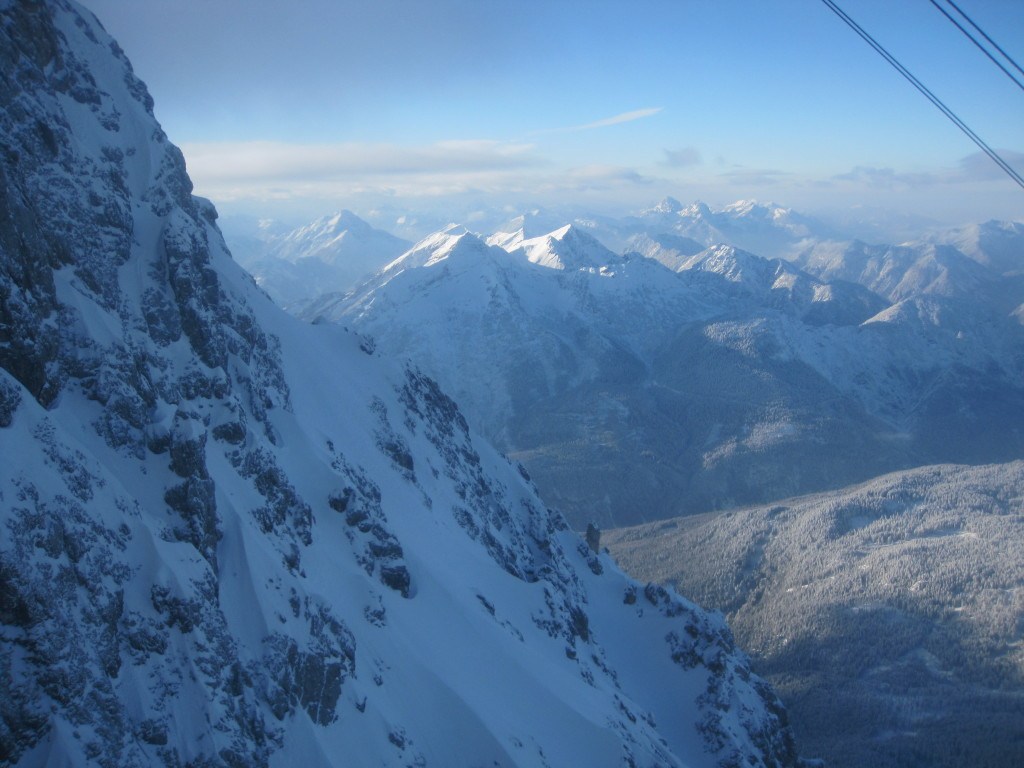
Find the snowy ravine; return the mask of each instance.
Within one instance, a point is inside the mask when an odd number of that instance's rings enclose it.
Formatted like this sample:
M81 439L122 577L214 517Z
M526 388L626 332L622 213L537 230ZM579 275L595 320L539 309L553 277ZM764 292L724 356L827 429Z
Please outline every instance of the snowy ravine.
M332 326L306 326L277 310L227 254L209 202L193 197L182 159L153 118L151 100L119 49L89 13L67 0L0 0L0 605L0 765L289 765L784 766L798 763L781 702L750 670L724 622L663 589L630 581L605 555L594 554L539 498L523 472L471 435L455 404L418 371L378 358L368 342Z

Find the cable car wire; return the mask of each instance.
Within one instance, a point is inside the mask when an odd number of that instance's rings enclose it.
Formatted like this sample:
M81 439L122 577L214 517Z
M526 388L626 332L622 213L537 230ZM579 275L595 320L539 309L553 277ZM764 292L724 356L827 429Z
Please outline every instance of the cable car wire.
M990 44L1019 72L1024 76L1024 69L1004 50L976 24L970 16L965 12L952 0L947 0L948 4L951 6Z
M933 104L1003 170L1017 184L1024 190L1024 178L972 130L948 107L890 53L832 0L821 1L853 30Z
M953 24L980 50L999 68L1024 92L1024 84L1020 81L981 43L943 7L935 0L930 0L931 4L938 10ZM991 41L986 34L985 38ZM1002 51L996 46L998 50Z

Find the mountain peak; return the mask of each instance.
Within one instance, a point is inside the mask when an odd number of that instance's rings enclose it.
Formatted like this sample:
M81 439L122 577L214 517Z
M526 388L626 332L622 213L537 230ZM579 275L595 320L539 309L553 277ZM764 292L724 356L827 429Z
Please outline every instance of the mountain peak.
M749 213L756 209L762 209L768 207L760 203L754 199L742 199L727 205L723 208L723 212L727 212L741 215Z
M324 222L325 228L338 231L357 229L363 230L371 227L366 221L347 209L343 209L331 215L322 218L320 221Z
M684 209L681 202L671 196L667 196L649 211L653 213L666 214L677 213Z
M506 250L522 250L530 262L553 269L574 271L579 270L597 270L621 259L606 248L590 234L574 224L568 224L541 236L516 242L511 240Z
M726 206L722 209L722 213L737 218L755 218L773 222L783 220L792 215L792 210L770 202L762 202L752 199L747 200L740 200Z
M554 240L570 242L579 238L580 234L579 227L570 223L551 232L547 236Z
M492 247L462 225L450 224L442 230L427 236L381 270L381 274L395 275L406 270L432 266L455 257L474 258L483 254Z
M712 215L712 210L707 204L698 200L678 210L679 216L702 219L709 219Z
M351 233L362 238L375 231L370 225L350 211L344 210L319 218L286 234L275 250L275 256L295 260L313 255L322 256L314 252L327 250Z

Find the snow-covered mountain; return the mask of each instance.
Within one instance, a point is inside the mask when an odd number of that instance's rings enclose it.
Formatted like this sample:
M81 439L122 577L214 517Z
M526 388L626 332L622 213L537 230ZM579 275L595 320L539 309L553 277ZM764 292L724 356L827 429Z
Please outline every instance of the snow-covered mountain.
M662 233L650 234L642 233L633 236L627 241L623 249L627 253L636 253L659 262L671 270L676 271L692 256L706 249L704 245L690 238L672 234Z
M193 197L183 160L153 118L151 98L116 44L88 12L69 0L0 0L0 524L0 763L19 766L274 765L786 766L797 763L783 707L735 647L724 621L659 587L632 582L543 505L525 474L473 434L453 401L417 369L384 360L366 339L331 325L308 326L283 314L229 257L210 202Z
M682 260L674 271L701 273L723 279L733 294L754 300L758 307L772 307L784 312L797 313L804 322L814 325L856 325L869 319L887 307L886 301L869 290L854 283L825 277L830 282L824 282L780 259L766 259L730 246L719 245L711 247Z
M341 211L279 235L269 235L260 240L260 247L247 249L245 258L238 258L239 263L251 273L259 285L284 309L293 309L325 293L348 290L408 249L411 243L375 228L349 211Z
M781 206L749 200L738 201L716 211L700 200L685 206L674 198L668 197L655 206L624 222L623 226L649 236L672 235L689 239L707 246L726 244L773 258L788 257L803 244L836 236L834 231L822 222Z
M836 229L817 219L771 203L764 204L753 201L739 201L716 210L699 200L686 206L670 196L657 204L634 215L619 217L600 215L578 208L561 208L556 210L534 209L499 223L486 219L472 223L479 230L510 233L525 229L524 239L541 236L568 224L588 233L608 248L619 253L632 251L645 252L664 239L663 248L688 250L692 253L713 245L724 244L772 257L787 257L811 243L826 239L837 239L840 234Z
M897 246L871 246L860 241L846 242L827 241L815 245L800 254L794 262L824 280L842 280L858 283L894 303L914 296L976 297L979 291L988 291L1000 282L999 275L964 254L952 246L922 243Z
M776 498L843 485L887 471L937 461L1002 461L1022 455L1024 414L1023 337L1020 323L977 288L949 295L936 289L984 271L987 282L998 282L981 265L947 247L929 246L892 285L907 288L880 296L858 270L847 269L817 277L791 263L720 245L675 258L672 265L636 254L616 255L575 224L539 237L523 231L498 233L485 240L461 228L428 237L350 296L327 296L308 309L308 317L332 320L372 335L387 353L412 356L462 403L471 422L527 467L549 502L559 505L581 529L590 520L611 525ZM964 275L949 275L947 263L964 269Z
M725 611L741 642L753 652L755 668L779 687L790 706L799 742L835 768L982 765L1010 768L1024 763L1024 560L1024 462L984 466L930 466L877 478L865 484L822 495L777 501L772 505L665 521L606 533L604 539L619 562L638 577L675 585L697 600Z
M349 211L342 211L332 215L323 217L286 235L276 243L271 253L274 257L295 263L308 258L316 258L330 265L338 265L348 262L347 266L359 270L360 275L377 270L380 266L408 248L409 243L373 227Z
M984 223L969 226L945 233L936 239L940 242L951 244L962 252L993 271L1004 276L1019 275L1024 271L1024 222L1004 222L992 220Z

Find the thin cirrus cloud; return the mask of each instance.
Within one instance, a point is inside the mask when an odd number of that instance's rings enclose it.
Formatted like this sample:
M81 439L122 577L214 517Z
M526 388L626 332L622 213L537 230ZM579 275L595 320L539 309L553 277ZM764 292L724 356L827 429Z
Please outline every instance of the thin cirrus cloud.
M561 133L582 132L626 123L649 117L659 113L664 109L660 107L650 107L626 112L584 124L533 131L530 135Z

